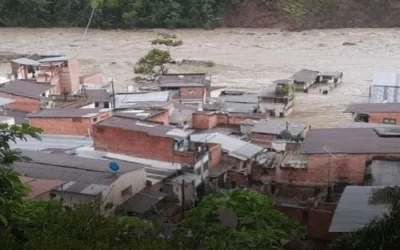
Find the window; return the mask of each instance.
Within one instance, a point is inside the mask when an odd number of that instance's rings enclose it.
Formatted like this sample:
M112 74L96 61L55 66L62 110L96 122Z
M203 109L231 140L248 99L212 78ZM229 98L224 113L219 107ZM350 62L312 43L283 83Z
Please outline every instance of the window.
M99 102L95 102L94 104L96 108L99 107Z
M97 118L93 118L93 122L97 122Z
M57 195L54 193L50 193L50 198L51 200L55 199Z
M110 107L109 102L104 102L104 108L109 108Z
M383 121L384 124L396 124L396 119L384 118Z
M132 195L132 186L129 186L129 187L122 190L121 192L121 196L122 198L126 197L130 195Z

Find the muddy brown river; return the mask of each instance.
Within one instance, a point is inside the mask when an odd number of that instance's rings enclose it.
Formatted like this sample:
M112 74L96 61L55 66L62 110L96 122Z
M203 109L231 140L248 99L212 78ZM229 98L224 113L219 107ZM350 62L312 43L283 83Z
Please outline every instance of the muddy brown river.
M173 30L183 41L185 45L171 50L172 56L176 59L210 60L216 63L216 67L210 68L184 66L171 68L170 72L209 72L212 76L213 84L227 86L233 89L253 91L257 91L266 86L276 79L288 77L296 71L305 68L322 71L344 71L344 83L327 95L321 95L317 89L311 91L307 94L300 93L296 95L295 111L288 119L307 121L315 127L326 127L350 118L342 112L349 103L367 101L368 89L374 71L400 71L400 29L360 29L316 30L294 33L268 29L218 29L213 31L197 30ZM81 73L102 73L105 80L113 77L116 81L116 89L124 92L134 76L133 64L150 49L150 42L160 30L132 30L128 31L116 30L111 31L89 30L79 56ZM27 53L61 53L72 57L76 54L84 29L37 29L3 28L0 32L0 51ZM0 77L10 72L8 64L1 64L0 69ZM356 46L343 46L344 42L356 43Z

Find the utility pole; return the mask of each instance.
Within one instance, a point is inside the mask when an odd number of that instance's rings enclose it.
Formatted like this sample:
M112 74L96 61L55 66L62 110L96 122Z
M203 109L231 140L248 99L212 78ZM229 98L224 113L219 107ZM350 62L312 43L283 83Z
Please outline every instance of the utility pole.
M112 93L113 102L113 106L111 107L115 108L116 107L115 104L116 106L115 101L115 96L114 81L112 77L111 81Z
M328 183L327 198L327 202L331 202L332 190L331 182L330 181L331 167L332 163L331 158L334 157L331 152L327 149L325 148L327 147L323 147L323 150L326 151L329 155L329 160L328 177Z
M181 214L182 218L181 216L182 220L184 218L185 210L185 181L186 180L182 179L181 190L182 200L181 198L182 202L182 209Z

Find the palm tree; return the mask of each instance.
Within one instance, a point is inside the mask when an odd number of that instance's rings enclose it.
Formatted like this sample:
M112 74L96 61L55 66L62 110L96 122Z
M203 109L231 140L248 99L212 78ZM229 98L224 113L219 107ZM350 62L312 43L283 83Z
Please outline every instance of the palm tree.
M343 235L334 241L330 246L329 250L385 250L400 249L400 186L395 186L391 187L385 187L375 192L372 196L371 203L376 204L389 204L389 212L382 215L382 217L376 218L363 228L354 232Z

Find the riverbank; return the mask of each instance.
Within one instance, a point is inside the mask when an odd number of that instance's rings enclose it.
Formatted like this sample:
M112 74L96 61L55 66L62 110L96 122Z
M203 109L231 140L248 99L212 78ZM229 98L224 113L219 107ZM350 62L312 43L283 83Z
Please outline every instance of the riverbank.
M185 67L173 66L170 72L208 72L212 74L212 80L215 85L225 85L238 90L257 91L280 78L286 78L298 70L305 68L323 71L344 71L344 83L325 96L320 94L318 90L312 91L308 94L299 93L296 97L295 112L288 118L307 121L315 127L324 127L331 126L337 121L350 118L343 111L349 103L367 101L368 89L373 73L377 71L400 71L398 64L400 60L399 29L355 29L313 30L302 32L282 32L276 29L218 29L209 31L195 29L173 30L184 42L183 46L171 49L172 56L176 59L190 59L212 61L216 63L214 68ZM150 47L149 41L155 37L157 33L165 30L111 30L107 31L90 29L79 56L81 73L101 73L105 79L115 78L117 91L125 91L135 76L132 65L147 52ZM83 29L47 29L1 28L0 33L0 51L24 53L49 53L75 55L83 33ZM0 64L0 76L10 72L9 64ZM343 46L344 42L354 43L354 46Z

